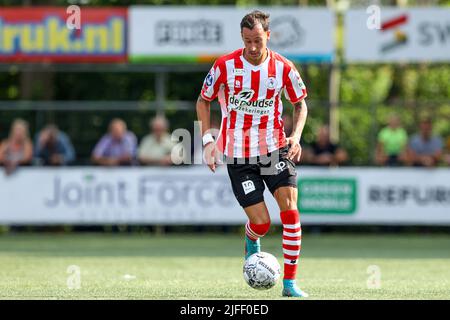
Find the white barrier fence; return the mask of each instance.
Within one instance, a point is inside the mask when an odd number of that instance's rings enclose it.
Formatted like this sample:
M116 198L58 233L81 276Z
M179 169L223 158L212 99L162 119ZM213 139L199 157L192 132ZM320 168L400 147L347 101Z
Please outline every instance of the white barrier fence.
M233 196L226 170L223 166L214 175L204 166L157 168L109 168L87 167L65 168L22 168L9 177L0 173L0 224L12 225L79 224L241 224L246 221L245 215ZM350 168L330 169L299 166L299 204L303 224L359 224L450 225L450 169L406 169ZM266 189L266 200L274 223L280 223L278 206Z

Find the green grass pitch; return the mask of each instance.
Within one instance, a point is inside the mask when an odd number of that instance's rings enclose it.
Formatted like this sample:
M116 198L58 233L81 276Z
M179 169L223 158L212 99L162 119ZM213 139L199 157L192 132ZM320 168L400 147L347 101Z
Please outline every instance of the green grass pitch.
M242 277L243 253L242 235L171 235L77 234L8 234L0 236L0 299L256 299L281 299L281 283L267 291L257 291L247 286ZM298 278L302 288L310 294L310 299L450 299L450 235L351 235L333 234L310 235L305 231L302 243L302 256L300 261ZM271 234L262 240L263 250L276 255L281 263L281 236ZM377 265L381 272L381 289L368 289L367 282L370 276L366 269L371 265ZM80 289L68 289L67 278L75 276L67 271L70 264L80 267Z

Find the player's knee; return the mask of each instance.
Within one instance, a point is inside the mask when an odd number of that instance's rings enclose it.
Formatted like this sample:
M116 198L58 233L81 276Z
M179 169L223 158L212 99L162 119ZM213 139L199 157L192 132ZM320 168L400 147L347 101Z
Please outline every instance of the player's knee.
M281 211L292 210L296 210L297 208L297 200L293 198L289 197L287 197L279 201L279 206Z
M288 187L283 187L276 190L275 195L277 201L279 205L281 211L289 210L293 210L297 209L297 190L296 188Z

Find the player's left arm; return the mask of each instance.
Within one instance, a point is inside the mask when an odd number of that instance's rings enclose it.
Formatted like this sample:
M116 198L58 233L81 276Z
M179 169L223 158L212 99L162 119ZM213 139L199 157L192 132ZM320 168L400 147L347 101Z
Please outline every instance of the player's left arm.
M306 122L308 111L307 105L304 98L302 100L293 104L294 109L293 118L293 129L291 135L287 138L287 142L290 146L287 157L295 162L299 162L300 161L302 149L300 143L301 138L304 127Z

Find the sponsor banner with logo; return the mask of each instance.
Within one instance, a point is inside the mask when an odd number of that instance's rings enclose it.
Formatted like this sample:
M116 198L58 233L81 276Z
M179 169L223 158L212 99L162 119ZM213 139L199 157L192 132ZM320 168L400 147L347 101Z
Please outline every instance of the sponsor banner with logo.
M125 62L127 58L127 9L118 7L110 8L92 8L83 7L79 12L79 19L76 11L66 11L67 7L3 7L0 11L0 62L63 62L67 63L86 62ZM77 25L78 20L80 22L78 30Z
M439 7L431 8L415 8L407 9L382 7L379 11L372 11L366 12L366 9L351 9L345 13L345 59L349 62L429 62L450 61L450 8ZM377 14L379 12L379 20Z
M246 222L245 214L234 197L225 167L221 166L214 175L203 165L187 168L104 168L63 168L59 169L37 168L22 168L9 177L0 173L0 224L212 224L242 224ZM301 212L303 224L361 224L450 225L450 169L376 169L362 168L324 169L305 167L298 167L299 208ZM274 223L280 223L278 206L266 189L265 198ZM248 194L254 191L254 185L250 180L242 185L244 193Z
M206 167L188 168L177 167L168 169L154 168L96 168L92 167L59 169L33 168L24 168L9 176L5 176L2 171L0 178L0 224L37 224L44 223L91 224L126 223L132 224L149 223L181 224L240 223L244 216L237 206L224 170L220 174L212 176Z
M129 10L129 37L130 41L129 54L130 60L134 62L161 62L188 61L195 62L210 61L219 56L243 47L240 31L241 18L253 9L220 6L208 7L195 6L189 7L159 7L131 6ZM268 7L259 9L270 13L270 20L271 38L269 42L269 47L294 61L306 61L329 62L334 61L334 40L333 33L335 22L333 12L324 8L317 9L292 7Z

